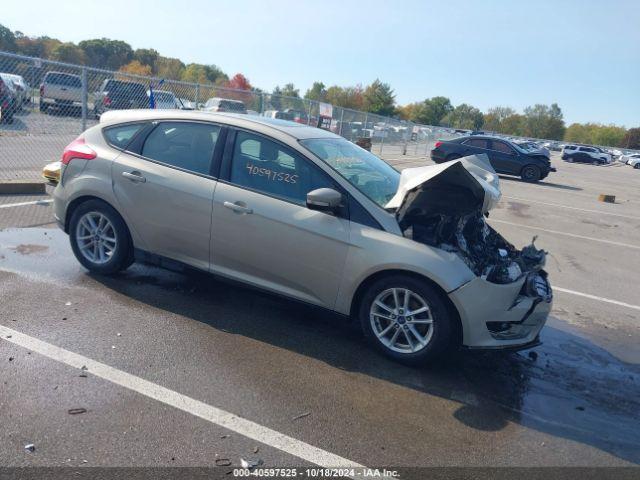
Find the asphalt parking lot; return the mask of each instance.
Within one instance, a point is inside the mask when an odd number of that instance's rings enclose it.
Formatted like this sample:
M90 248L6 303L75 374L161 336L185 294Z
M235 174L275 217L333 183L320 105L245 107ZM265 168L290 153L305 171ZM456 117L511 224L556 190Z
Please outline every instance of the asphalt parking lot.
M87 274L73 257L66 236L54 227L48 196L0 196L0 388L0 458L5 466L218 466L228 470L246 460L261 460L264 466L358 465L399 468L405 478L424 478L424 474L409 467L464 466L556 467L563 466L637 466L640 462L640 302L637 291L640 266L640 197L638 172L622 165L598 166L563 163L554 155L557 172L536 186L506 177L501 180L503 196L489 223L520 248L537 236L536 245L550 251L547 267L555 292L554 307L539 347L518 353L460 352L426 368L416 369L395 364L368 349L355 326L314 309L197 274L182 275L138 264L112 279ZM421 155L403 156L389 150L384 158L399 168L429 164ZM598 202L598 194L616 195L616 204Z

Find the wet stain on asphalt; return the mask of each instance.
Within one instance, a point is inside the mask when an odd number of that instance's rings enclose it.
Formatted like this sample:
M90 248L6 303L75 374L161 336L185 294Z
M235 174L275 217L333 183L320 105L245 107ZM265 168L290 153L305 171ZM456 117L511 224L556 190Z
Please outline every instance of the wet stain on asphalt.
M21 244L16 247L10 248L17 253L24 255L30 255L36 253L41 253L47 251L50 247L41 245L34 244Z

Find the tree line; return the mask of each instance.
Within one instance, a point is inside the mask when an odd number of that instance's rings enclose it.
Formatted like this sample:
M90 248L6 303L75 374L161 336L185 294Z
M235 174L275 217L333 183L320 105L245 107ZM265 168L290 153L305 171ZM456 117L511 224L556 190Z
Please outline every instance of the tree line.
M421 124L471 130L482 130L510 135L617 147L640 148L640 128L627 129L617 126L592 123L565 125L561 108L555 103L548 105L538 104L525 108L520 114L510 107L496 106L485 112L467 103L454 106L447 97L438 96L401 106L396 103L395 92L388 83L377 79L369 85L341 86L336 85L328 86L317 80L301 97L300 90L291 83L274 87L272 105L283 108L296 108L298 98L330 103L336 106L402 119ZM44 36L30 37L18 31L13 32L0 24L0 49L25 55L64 62L120 71L127 73L198 83L210 83L222 87L259 92L242 73L230 77L219 67L213 64L183 63L180 59L162 56L156 50L149 48L134 49L124 41L103 38L84 40L76 44ZM288 97L292 100L280 99L275 96Z

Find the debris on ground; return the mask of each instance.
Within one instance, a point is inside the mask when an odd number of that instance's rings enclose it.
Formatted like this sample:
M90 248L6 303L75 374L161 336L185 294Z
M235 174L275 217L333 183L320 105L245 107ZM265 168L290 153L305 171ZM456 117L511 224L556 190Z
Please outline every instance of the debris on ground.
M259 452L259 447L257 446L255 447L254 448L253 453L256 454Z
M121 333L118 332L116 335L119 337L121 336Z
M575 409L579 411L584 411L585 409L585 407L583 406L576 406Z
M225 439L230 437L230 435L226 434L225 435L221 435L220 437L221 439Z
M263 464L263 462L261 459L251 460L246 460L242 458L240 459L242 468L248 469L252 469L259 466Z
M216 459L215 462L216 466L230 466L232 463L229 459L225 458L218 458L220 459Z
M87 411L87 409L80 407L82 408L73 408L68 410L68 414L74 415L86 413Z
M81 374L78 376L85 378L83 377L87 377L87 374L85 373L88 369L84 364L81 368Z
M24 449L30 452L34 452L35 450L35 445L33 444L28 444L24 446Z
M293 421L298 420L305 417L309 416L312 413L310 412L306 412L296 416L292 419Z
M6 338L8 339L12 338L12 335L7 335Z
M14 360L14 357L9 357L9 362L10 362Z
M65 306L70 306L73 304L69 301L65 303Z

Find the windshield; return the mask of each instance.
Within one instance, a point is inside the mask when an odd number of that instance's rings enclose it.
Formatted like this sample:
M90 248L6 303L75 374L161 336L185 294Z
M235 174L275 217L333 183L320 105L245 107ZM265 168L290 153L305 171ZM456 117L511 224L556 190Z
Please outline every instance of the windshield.
M399 186L400 173L385 162L369 152L342 138L327 138L323 139L315 139L301 140L300 143L325 162L364 194L383 208L395 194Z

